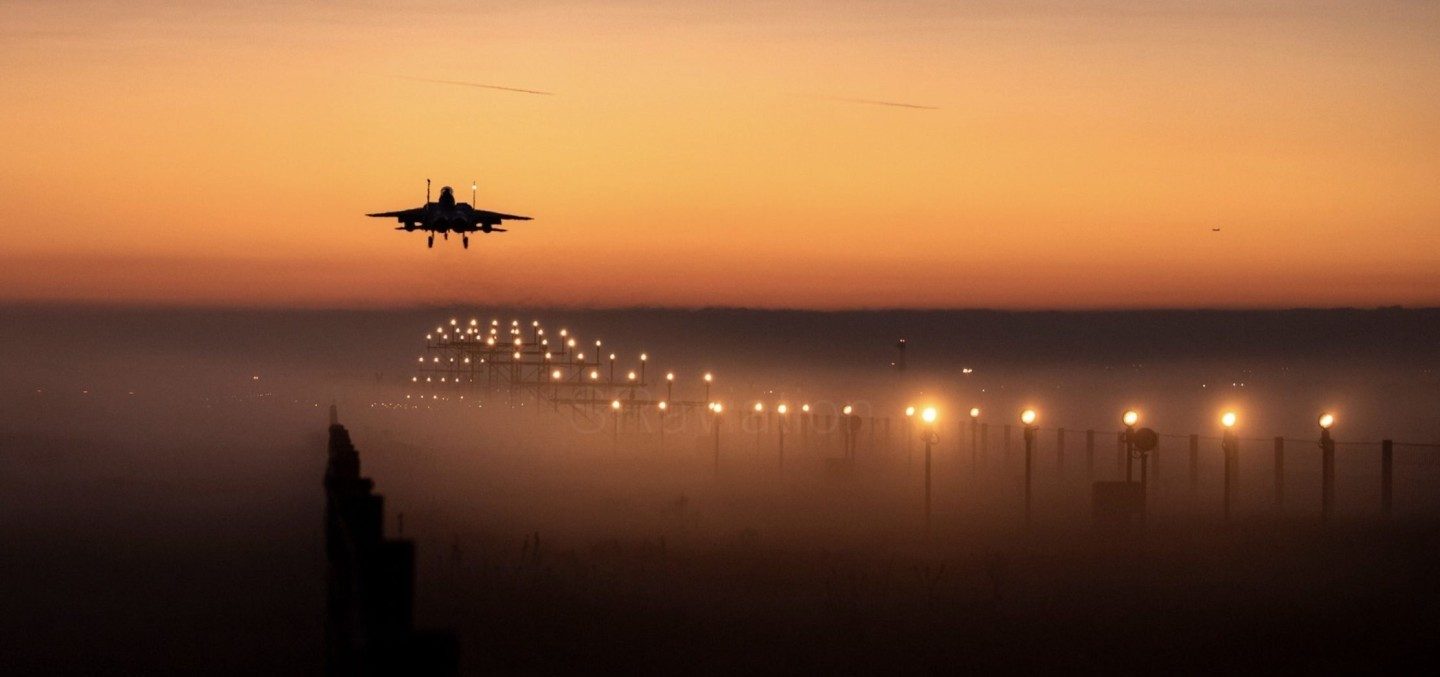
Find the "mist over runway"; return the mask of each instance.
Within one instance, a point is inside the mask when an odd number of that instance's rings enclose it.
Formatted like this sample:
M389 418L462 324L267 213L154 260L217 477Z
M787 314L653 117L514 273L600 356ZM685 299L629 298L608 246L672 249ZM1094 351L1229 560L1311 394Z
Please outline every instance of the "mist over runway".
M418 543L417 622L456 630L466 671L564 670L581 665L665 669L737 667L1008 667L1123 666L1121 655L1160 666L1193 635L1224 637L1215 666L1254 666L1255 637L1292 627L1280 647L1308 647L1314 665L1385 665L1433 619L1435 549L1440 452L1421 447L1396 449L1394 514L1380 510L1378 440L1436 443L1436 310L1103 313L666 311L433 308L398 311L263 311L46 307L7 307L0 331L5 373L2 470L10 505L0 527L16 548L4 566L4 652L13 666L79 669L100 660L130 670L196 670L222 660L234 673L318 671L323 571L320 540L324 410L334 400L388 509L386 528ZM729 405L715 464L713 431L703 418L670 422L662 440L654 411L612 426L609 415L579 416L501 392L412 382L427 332L453 318L539 320L614 349L622 374L645 351L651 375L676 372L675 399L703 399L702 373L713 373L711 397ZM1123 408L1136 407L1159 432L1205 436L1193 485L1184 439L1163 439L1153 471L1151 511L1142 536L1107 539L1090 524L1088 481L1122 474L1114 437ZM849 403L892 421L888 438L860 432L853 472L833 471L844 444L833 432L788 428L783 471L777 461L778 428L743 415L752 404ZM1339 415L1338 494L1334 524L1321 528L1314 415L1323 408ZM1233 524L1222 525L1217 413L1226 406L1241 411L1240 493ZM902 436L906 404L938 407L932 528L923 527L921 445ZM1033 525L1023 526L1020 407L1039 409ZM962 422L970 405L984 408L990 438L978 465ZM1276 510L1269 438L1287 438L1284 505ZM897 338L908 339L906 372L892 369ZM1093 466L1086 467L1085 430L1098 431ZM193 637L195 651L158 651L181 637ZM1014 425L1008 452L1000 431Z

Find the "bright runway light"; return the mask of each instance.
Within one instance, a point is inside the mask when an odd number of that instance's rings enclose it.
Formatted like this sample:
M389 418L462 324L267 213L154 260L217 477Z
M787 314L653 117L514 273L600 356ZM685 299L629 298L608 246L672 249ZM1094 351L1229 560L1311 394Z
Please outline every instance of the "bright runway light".
M807 404L802 404L802 405L801 409L803 413L808 413L810 410L810 406L807 402Z
M763 403L756 402L754 406L754 411L759 413L764 411L764 407Z
M668 410L668 403L665 401L660 401L658 404L658 408L662 411Z
M922 419L925 423L930 424L936 421L938 414L935 407L926 407L922 413Z
M557 369L552 371L552 379L557 380L561 379L563 373Z
M711 407L713 412L717 415L723 413L723 407L722 403L718 402L714 402Z
M611 405L613 410L619 411L621 407L621 403L618 399L612 401Z
M1334 415L1330 413L1324 413L1318 418L1318 423L1321 428L1327 430L1331 428L1335 421Z
M1021 418L1022 423L1028 426L1032 424L1037 420L1038 416L1037 412L1032 409L1027 409L1022 412L1020 419Z
M850 405L845 405L842 410L842 413L847 416L852 414L854 408Z
M1126 410L1122 416L1122 423L1127 427L1135 425L1139 419L1139 413L1133 410Z
M637 377L636 373L634 371L630 371L627 375L627 379L632 381L636 379Z
M781 415L785 415L788 411L788 406L785 404L780 404L777 408L777 412Z
M1237 422L1237 416L1235 412L1231 411L1227 411L1222 414L1221 421L1222 426L1226 428L1233 428Z
M639 357L640 361L647 361L649 356L645 353L641 353Z
M913 417L916 412L916 408L913 406L907 406L904 411L905 417Z
M590 373L590 378L593 380L597 380L599 376L598 370L594 370L592 369Z
M675 376L673 372L668 372L666 375L666 380L669 381L674 381Z
M703 380L708 383L713 380L713 375L707 371L703 376Z
M969 415L973 418L977 418L981 415L981 410L977 407L972 407L969 411Z

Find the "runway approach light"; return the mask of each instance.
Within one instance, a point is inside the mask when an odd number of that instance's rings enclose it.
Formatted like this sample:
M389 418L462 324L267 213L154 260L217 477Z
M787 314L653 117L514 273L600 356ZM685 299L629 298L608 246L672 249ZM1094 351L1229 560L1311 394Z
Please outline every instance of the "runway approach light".
M845 405L842 410L842 413L847 416L852 414L854 408L850 405Z
M938 414L935 407L926 407L922 413L922 420L928 424L932 424L936 421Z
M1027 409L1022 412L1020 418L1022 423L1028 426L1033 424L1037 420L1038 416L1037 412L1032 409Z
M916 412L916 408L913 406L907 406L904 411L905 417L913 417Z
M648 360L648 355L645 353L641 353L639 357L640 361L644 362Z
M1233 428L1237 421L1237 416L1235 412L1231 411L1227 411L1222 414L1221 421L1222 426L1226 428Z
M621 403L618 399L612 401L611 405L613 410L618 411L621 407Z
M788 410L788 406L785 404L780 404L777 408L778 414L783 415L787 414Z
M590 378L593 380L597 380L599 375L598 370L594 370L592 369L590 373Z
M1131 410L1126 410L1122 416L1122 421L1124 425L1128 427L1133 426L1138 422L1139 418L1138 412Z
M722 403L718 402L712 402L711 405L711 410L717 415L722 413L723 409Z
M638 377L634 371L629 371L627 375L627 379L633 381Z
M969 412L969 415L973 418L979 418L981 411L978 407L972 407Z
M665 401L661 401L658 403L658 407L662 412L668 409L668 403Z
M756 413L760 413L764 411L764 405L760 402L756 402L754 406L754 410Z
M810 411L810 405L808 404L803 404L801 408L802 412L807 413Z
M552 379L557 380L561 379L562 375L561 371L557 369L552 371Z
M1329 430L1333 425L1335 421L1334 414L1326 413L1320 416L1318 420L1319 427L1325 430Z
M713 375L707 371L703 376L703 380L708 383L713 380Z

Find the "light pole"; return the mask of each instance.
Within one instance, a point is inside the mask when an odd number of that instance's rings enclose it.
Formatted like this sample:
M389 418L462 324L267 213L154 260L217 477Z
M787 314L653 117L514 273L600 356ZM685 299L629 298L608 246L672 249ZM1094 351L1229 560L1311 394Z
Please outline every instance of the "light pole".
M1335 457L1335 443L1330 430L1335 421L1335 415L1328 413L1320 415L1318 422L1321 435L1319 443L1322 453L1322 523L1329 523L1332 516L1334 495L1335 469L1334 465Z
M705 385L705 400L710 402L710 388L713 380L713 376L710 372L706 372L703 376L703 380Z
M783 471L784 463L784 438L787 422L788 405L781 403L777 407L778 457L779 467Z
M621 404L620 400L616 399L611 401L612 417L613 442L616 450L618 453L618 439L620 424L620 418Z
M1024 427L1023 432L1025 447L1024 511L1025 523L1027 527L1031 524L1032 504L1032 487L1033 447L1037 429L1035 425L1038 415L1034 409L1026 409L1021 414L1020 419Z
M853 406L848 404L842 408L843 420L843 427L844 453L847 461L853 460L854 445L853 442Z
M642 352L639 357L640 361L640 384L644 386L647 382L645 376L646 363L648 362L648 355Z
M1126 483L1133 482L1133 458L1135 454L1134 441L1134 426L1138 421L1138 413L1132 410L1128 410L1122 414L1122 422L1125 427L1124 435L1126 471ZM1142 465L1142 483L1144 480L1145 469Z
M659 451L663 454L664 444L664 439L666 420L666 416L668 408L668 401L660 401L657 406L659 411Z
M917 409L913 406L907 406L904 411L905 419L905 447L907 459L907 474L913 467L913 451L912 446L913 428L913 418Z
M935 425L938 415L935 407L927 407L921 415L925 426L922 436L925 445L924 466L925 475L924 494L924 505L925 527L928 535L931 527L931 489L932 445L938 442L938 438Z
M809 443L810 429L812 425L810 418L810 405L807 403L802 405L801 409L800 426L802 437L802 451L808 454L809 450Z
M667 372L666 376L667 396L667 401L673 400L673 384L675 376L673 372Z
M970 418L971 447L972 455L972 472L978 469L978 443L979 417L982 411L977 407L972 407L969 412Z
M756 402L753 408L754 414L754 418L756 422L756 439L755 446L757 457L761 449L763 424L762 421L764 409L764 405L760 402Z
M1223 519L1227 524L1230 520L1232 509L1232 504L1235 498L1238 469L1238 440L1234 428L1237 422L1237 414L1232 411L1227 411L1221 415L1221 423L1224 429L1222 435L1222 445L1224 470L1223 497Z
M719 402L711 402L710 409L712 413L713 442L714 464L715 475L719 475L721 417L723 412L723 405Z

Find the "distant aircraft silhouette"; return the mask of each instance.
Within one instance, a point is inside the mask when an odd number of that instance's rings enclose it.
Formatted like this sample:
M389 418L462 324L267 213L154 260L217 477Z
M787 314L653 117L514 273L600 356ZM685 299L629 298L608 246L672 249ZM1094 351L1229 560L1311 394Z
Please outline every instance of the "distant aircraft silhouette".
M1217 227L1211 229L1211 232L1220 232L1221 230L1221 228Z
M468 248L469 241L468 234L474 232L508 232L499 226L506 220L532 220L527 216L521 216L476 209L472 204L457 203L449 186L442 187L438 201L430 202L430 180L427 179L427 203L421 207L411 209L367 214L367 216L396 218L402 225L395 230L413 231L417 229L428 232L427 247L433 247L434 234L438 232L446 240L450 231L461 235L464 248ZM476 186L472 182L472 203Z

